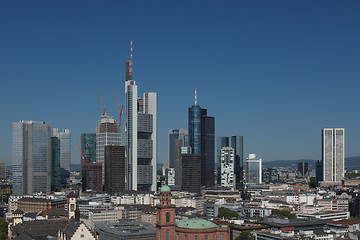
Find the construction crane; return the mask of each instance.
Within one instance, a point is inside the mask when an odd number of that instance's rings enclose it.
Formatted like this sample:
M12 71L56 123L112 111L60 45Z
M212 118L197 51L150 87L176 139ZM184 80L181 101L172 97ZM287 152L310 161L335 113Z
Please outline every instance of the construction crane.
M77 144L80 151L83 162L85 165L87 163L87 159L84 158L81 148L78 142Z
M300 206L300 196L301 190L308 190L311 188L301 188L300 184L296 184L299 186L297 188L293 187L294 188L290 188L288 189L297 190L298 194L298 203Z
M120 106L117 93L116 89L114 88L115 93L116 97L119 110L119 127L121 132L121 119L123 111L123 107L122 105L120 109Z
M106 108L103 107L102 98L100 91L99 89L100 102L101 104L102 114L105 115L106 113Z

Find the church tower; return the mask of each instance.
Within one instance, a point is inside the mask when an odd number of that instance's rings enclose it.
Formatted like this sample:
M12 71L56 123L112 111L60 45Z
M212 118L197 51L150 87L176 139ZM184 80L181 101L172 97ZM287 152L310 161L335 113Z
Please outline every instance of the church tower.
M78 206L78 194L72 192L68 194L67 199L68 218L69 220L73 218L74 218L75 221L79 221L80 217L80 212Z
M170 240L175 239L175 206L171 204L171 195L170 188L166 185L161 187L160 192L160 205L157 209L156 233L156 239L159 240Z

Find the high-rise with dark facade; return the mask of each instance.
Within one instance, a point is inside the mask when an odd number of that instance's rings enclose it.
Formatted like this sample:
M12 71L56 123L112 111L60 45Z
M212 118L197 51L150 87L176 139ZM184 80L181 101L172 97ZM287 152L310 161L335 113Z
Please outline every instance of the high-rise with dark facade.
M299 162L297 165L299 176L303 177L308 176L309 168L309 164L307 162L301 161L303 162Z
M234 171L236 178L236 188L238 189L242 189L244 185L244 157L243 140L243 136L231 136L231 146L234 150L235 155L234 164Z
M83 191L90 190L97 192L103 192L102 176L102 172L103 164L101 163L83 163L82 166L82 189Z
M215 184L214 175L215 153L215 118L207 115L207 109L204 109L197 105L195 100L195 105L189 108L189 118L188 122L189 126L189 145L191 148L193 154L201 154L202 158L202 179L201 181L203 186L212 186Z
M96 133L84 133L82 134L81 135L81 150L84 157L87 161L89 163L95 163L96 161Z
M57 191L61 184L61 177L60 158L60 139L56 137L51 137L51 190L53 191Z
M175 168L175 162L180 160L180 148L184 146L188 146L188 131L184 129L170 129L169 132L169 167L171 168Z
M116 193L120 193L126 189L125 180L125 176L126 172L125 167L126 160L125 159L125 146L113 145L106 145L105 148L105 192L106 192L112 195Z
M181 190L190 192L199 193L201 192L202 180L201 176L202 174L202 166L203 158L201 154L182 154L182 185Z

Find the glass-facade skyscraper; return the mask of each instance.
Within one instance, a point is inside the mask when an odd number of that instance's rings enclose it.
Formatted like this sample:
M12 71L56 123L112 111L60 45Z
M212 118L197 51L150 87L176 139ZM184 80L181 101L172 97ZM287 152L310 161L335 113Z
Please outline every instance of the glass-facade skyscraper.
M81 134L81 150L85 159L86 159L88 163L95 163L96 161L96 134L94 133L85 133Z
M189 118L188 122L189 132L189 144L192 150L192 154L201 154L202 158L202 168L201 181L204 186L213 186L215 183L214 176L215 154L215 118L213 117L207 116L207 109L204 109L196 104L189 108Z
M60 159L60 139L56 137L51 137L51 190L56 192L61 185L61 178Z
M244 157L243 140L243 136L231 136L231 146L234 150L235 155L234 164L234 172L236 176L236 189L243 188L244 182Z
M254 154L249 154L249 156L246 160L246 184L254 185L263 183L262 182L262 159L256 158L256 155Z
M180 158L180 148L184 146L188 146L188 131L184 129L170 129L169 132L169 167L171 168L175 168L176 161L177 162Z
M52 131L52 137L57 137L60 141L60 168L61 168L69 172L70 172L71 162L71 134L69 129L63 129L63 131L59 131L58 128L53 128Z
M13 123L12 153L13 173L13 194L18 195L31 194L39 192L46 192L50 191L51 185L51 127L43 122L35 121L20 121Z

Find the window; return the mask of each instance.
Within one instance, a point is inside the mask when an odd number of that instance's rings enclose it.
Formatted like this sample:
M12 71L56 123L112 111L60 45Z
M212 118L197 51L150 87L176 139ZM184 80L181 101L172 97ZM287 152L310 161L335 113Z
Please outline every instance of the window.
M168 211L166 214L166 222L170 222L170 213Z
M170 240L170 234L169 230L167 230L166 235L166 239L169 240Z
M216 240L216 234L214 234L214 240Z
M176 240L179 240L179 234L177 234Z
M198 240L198 236L196 235L195 234L194 240Z
M205 240L208 240L208 235L205 235Z
M223 234L220 234L220 240L225 240L223 238Z
M188 236L186 234L184 239L187 240L188 240Z

